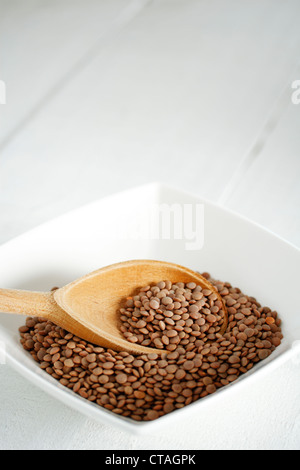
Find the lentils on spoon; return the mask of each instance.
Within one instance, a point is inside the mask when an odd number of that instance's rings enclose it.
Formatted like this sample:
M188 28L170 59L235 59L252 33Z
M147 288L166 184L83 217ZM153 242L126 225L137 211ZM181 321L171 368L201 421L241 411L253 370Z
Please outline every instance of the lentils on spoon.
M133 297L128 298L125 304L125 308L120 309L120 319L122 323L120 329L124 336L129 342L138 343L144 346L171 351L175 351L178 346L186 347L189 343L194 343L198 339L208 338L214 340L224 324L225 316L222 303L214 290L204 289L193 282L185 284L180 282L173 285L171 281L161 281L155 285L141 288L139 293Z

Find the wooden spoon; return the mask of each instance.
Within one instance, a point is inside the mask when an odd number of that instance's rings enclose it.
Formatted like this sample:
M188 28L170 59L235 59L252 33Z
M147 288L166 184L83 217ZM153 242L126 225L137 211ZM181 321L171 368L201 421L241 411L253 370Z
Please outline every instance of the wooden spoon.
M34 317L43 317L86 341L108 348L143 354L152 352L163 353L164 351L146 347L128 342L120 331L119 309L126 298L137 293L142 287L156 283L163 280L170 280L174 283L179 282L187 283L192 282L216 292L221 302L223 302L221 297L211 283L199 274L182 266L165 262L148 260L139 260L120 263L105 267L81 278L60 289L47 293L0 289L0 312L18 314ZM223 303L225 318L221 333L225 332L228 321L226 308Z

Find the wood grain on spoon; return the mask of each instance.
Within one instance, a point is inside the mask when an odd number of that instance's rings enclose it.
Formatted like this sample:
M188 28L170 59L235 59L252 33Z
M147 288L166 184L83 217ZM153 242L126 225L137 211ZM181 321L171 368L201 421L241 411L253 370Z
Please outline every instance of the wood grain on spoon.
M194 282L204 288L209 289L216 293L223 306L225 318L220 334L224 333L227 327L228 319L226 308L221 297L212 284L200 274L189 269L175 264L160 261L146 260L136 260L111 265L89 274L53 292L45 293L0 289L0 311L6 313L14 313L42 317L51 321L77 336L87 341L107 348L139 354L154 352L161 354L165 351L146 347L128 342L120 332L119 309L126 298L145 286L154 284L163 280L169 280L174 283L181 282L185 283Z

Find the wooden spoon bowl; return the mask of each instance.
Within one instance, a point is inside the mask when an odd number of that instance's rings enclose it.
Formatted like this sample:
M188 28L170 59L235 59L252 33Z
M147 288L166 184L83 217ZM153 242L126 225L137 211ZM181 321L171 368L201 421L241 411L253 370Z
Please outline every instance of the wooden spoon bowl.
M181 282L185 283L194 282L204 288L209 289L216 293L223 306L224 314L224 322L220 334L224 333L227 327L228 319L227 311L220 295L211 283L198 273L179 265L160 261L144 260L136 260L116 264L103 268L85 276L61 288L49 293L34 292L0 289L0 311L4 313L15 313L33 317L38 316L51 321L77 336L94 344L120 351L126 351L136 354L162 353L166 351L146 347L128 342L121 333L120 328L119 311L123 300L139 288L165 280L169 280L174 283Z

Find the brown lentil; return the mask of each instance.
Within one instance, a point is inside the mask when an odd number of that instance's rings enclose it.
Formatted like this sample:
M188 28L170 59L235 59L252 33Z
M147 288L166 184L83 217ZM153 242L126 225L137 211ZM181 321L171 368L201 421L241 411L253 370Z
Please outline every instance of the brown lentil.
M117 414L139 421L153 420L202 398L235 381L241 375L249 371L258 362L267 358L281 343L283 337L277 312L260 305L253 297L249 297L227 283L211 279L208 273L204 273L220 294L228 307L229 323L223 336L219 333L224 317L221 303L210 289L202 289L194 283L181 283L173 284L169 281L162 281L154 286L147 286L141 289L138 295L127 299L125 306L120 312L123 333L129 341L166 349L165 353L159 355L155 353L136 355L116 351L91 344L75 336L43 318L27 318L26 325L20 328L21 343L43 370L75 393Z

